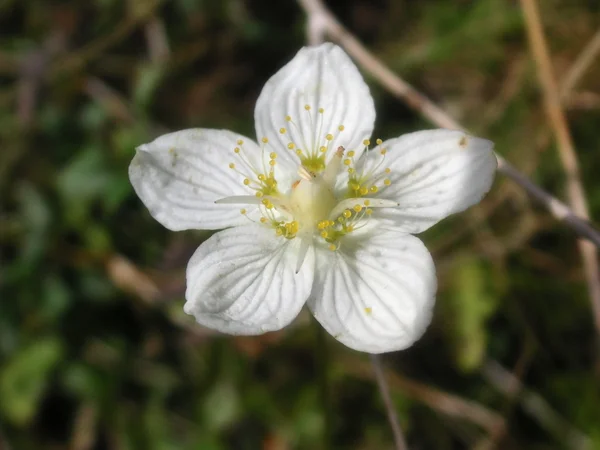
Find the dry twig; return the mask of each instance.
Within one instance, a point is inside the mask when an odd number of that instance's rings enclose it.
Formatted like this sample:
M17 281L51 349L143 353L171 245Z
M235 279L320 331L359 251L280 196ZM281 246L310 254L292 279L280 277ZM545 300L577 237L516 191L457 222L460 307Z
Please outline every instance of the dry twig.
M491 435L501 432L505 426L504 420L500 415L480 404L440 390L435 388L404 377L387 368L383 372L391 389L399 391L405 396L420 402L437 412L453 418L457 418L478 425ZM365 363L363 359L354 356L338 358L343 365L345 374L349 374L364 379L372 380L374 375L370 365Z
M544 428L551 434L560 440L570 449L577 450L590 449L592 444L591 439L574 427L563 418L547 403L545 399L538 394L527 389L518 378L495 361L487 361L482 369L482 373L489 383L508 397L517 399L525 411L535 419Z
M576 59L561 84L560 94L563 99L567 99L573 92L579 82L591 66L600 53L600 30L598 30Z
M536 0L521 0L524 15L531 48L538 69L537 71L544 96L544 104L557 144L560 159L566 174L567 191L570 204L577 215L585 219L589 219L589 213L583 185L581 181L579 166L573 142L565 116L562 109L560 92L554 77L549 53L540 18ZM597 253L595 246L589 242L579 239L578 246L582 256L584 271L597 330L600 334L600 283ZM578 69L572 77L570 83L575 83L582 70ZM565 83L569 90L570 85Z

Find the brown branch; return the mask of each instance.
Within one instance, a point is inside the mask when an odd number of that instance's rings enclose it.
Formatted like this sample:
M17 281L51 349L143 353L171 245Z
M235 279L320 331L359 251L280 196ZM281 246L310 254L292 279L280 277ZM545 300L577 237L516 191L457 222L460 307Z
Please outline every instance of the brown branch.
M153 16L148 22L145 27L145 34L150 60L156 64L164 64L170 59L170 49L164 24L162 20L155 16Z
M543 90L544 98L544 104L549 121L557 143L560 160L566 174L566 185L569 202L577 215L585 219L589 219L589 212L580 173L579 165L574 145L562 107L560 91L554 77L549 53L540 18L536 0L521 0L524 16L532 53L536 63L538 77ZM590 242L579 240L578 245L582 257L584 270L597 331L600 333L600 283L597 250Z
M554 410L543 397L525 387L519 378L503 367L496 361L490 360L485 363L481 372L487 381L498 390L509 398L517 400L522 406L524 410L552 435L564 443L567 448L575 450L584 449L590 449L592 445L590 438L574 427L569 423Z
M568 98L590 67L600 52L600 30L598 30L587 45L584 48L578 56L565 77L561 85L560 93L562 98L564 99Z
M480 404L443 391L400 375L389 369L382 369L391 389L400 392L405 396L420 402L437 412L447 416L467 421L479 426L489 433L494 434L501 432L505 427L504 419L497 413ZM343 365L345 374L349 374L364 379L372 380L374 375L370 365L365 363L360 357L351 356L337 358Z
M370 355L372 363L374 375L377 382L382 399L384 403L389 423L393 433L396 450L408 450L408 448L401 428L399 425L398 417L390 393L389 387L382 366L381 360L379 355L372 354Z
M453 129L464 128L447 113L393 72L384 64L364 47L357 39L342 26L334 15L326 8L321 0L297 0L310 18L318 17L321 24L326 27L327 34L342 46L358 63L365 71L369 73L385 88L393 95L398 98L439 127ZM498 171L512 180L528 192L530 196L546 208L554 217L567 225L577 233L593 242L600 247L600 232L590 225L587 220L581 218L565 204L538 186L525 176L499 155L496 155L498 160Z

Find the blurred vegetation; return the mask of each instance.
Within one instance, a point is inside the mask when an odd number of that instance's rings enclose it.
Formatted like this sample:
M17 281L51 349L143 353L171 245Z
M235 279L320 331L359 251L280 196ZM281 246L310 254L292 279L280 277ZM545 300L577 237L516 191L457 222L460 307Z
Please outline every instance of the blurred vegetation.
M185 263L208 232L169 233L151 218L128 183L127 168L135 147L168 130L197 126L232 129L253 136L253 106L264 82L304 44L304 16L293 0L94 0L86 1L0 0L0 449L217 449L391 449L391 434L366 355L350 351L327 336L326 354L316 328L305 312L287 330L253 338L219 336L196 325L181 312ZM437 263L440 285L434 320L424 338L409 350L386 356L394 399L412 449L559 449L600 448L600 355L574 235L532 204L517 186L501 178L481 205L442 223L423 236ZM563 175L541 105L540 91L528 47L518 2L506 0L342 0L329 2L334 11L378 56L478 134L494 140L499 151L553 194L563 198ZM600 218L600 64L596 62L565 101L593 217ZM544 0L540 2L557 78L563 79L600 24L600 3L589 0ZM386 138L431 126L368 79L378 108L377 135ZM519 379L526 390L514 389Z

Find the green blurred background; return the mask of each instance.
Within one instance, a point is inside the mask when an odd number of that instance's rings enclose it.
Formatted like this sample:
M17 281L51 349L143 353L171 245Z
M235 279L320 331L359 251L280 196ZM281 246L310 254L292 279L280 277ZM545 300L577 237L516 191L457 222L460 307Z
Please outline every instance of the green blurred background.
M367 355L352 352L321 332L306 312L284 331L251 338L221 336L198 326L182 313L185 262L208 232L168 232L150 217L128 182L127 167L137 146L166 131L191 127L229 128L253 137L253 106L264 82L304 44L304 14L293 0L92 0L86 1L0 0L0 449L159 449L392 449L392 438ZM434 319L424 338L407 351L386 355L384 361L401 424L412 449L600 449L600 354L574 234L530 202L520 187L500 177L482 204L433 228L422 236L434 256L441 281ZM548 190L563 199L564 172L556 156L518 2L507 0L342 0L328 2L333 11L379 57L476 133L495 141L498 151ZM581 163L592 217L600 217L600 64L596 61L564 102ZM600 27L600 3L594 0L539 0L557 79L564 80L577 56ZM384 139L431 126L367 77L378 111L376 135Z

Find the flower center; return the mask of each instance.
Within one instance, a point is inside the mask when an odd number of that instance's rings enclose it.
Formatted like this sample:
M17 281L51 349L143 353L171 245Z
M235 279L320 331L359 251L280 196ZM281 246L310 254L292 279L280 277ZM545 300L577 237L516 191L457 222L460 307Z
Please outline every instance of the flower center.
M287 151L294 151L300 160L296 177L288 188L277 183L277 151L286 151L272 146L267 138L261 138L262 155L260 159L246 154L241 139L233 150L238 159L237 163L231 162L228 166L243 176L243 184L255 194L223 198L216 203L258 204L260 223L273 227L276 235L291 239L299 236L307 245L315 239L325 242L331 250L338 250L342 237L364 226L370 218L373 208L398 206L396 202L372 197L391 184L388 175L391 169L382 167L385 160L386 150L382 148L378 150L382 158L376 159L370 158L374 163L357 165L355 150L346 151L341 145L334 152L332 148L334 134L322 132L324 109L319 107L317 119L313 120L310 106L306 105L304 109L309 117L313 135L307 137L300 133L296 133L302 140L302 149L294 142L287 143ZM344 172L348 173L347 189L335 189L337 177ZM290 116L286 116L285 121L299 132L299 128ZM240 213L248 216L249 220L256 220L243 208ZM284 136L289 130L281 127L279 133ZM364 140L365 151L369 149L370 141ZM338 125L337 132L341 133L345 129L343 125ZM381 148L382 141L378 139L376 144Z
M289 197L289 208L293 216L299 220L301 229L303 233L310 233L314 232L319 221L327 217L336 204L336 199L331 187L321 175L316 175L309 173L303 165L299 171L300 179L293 183Z

